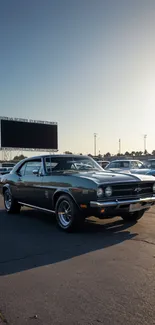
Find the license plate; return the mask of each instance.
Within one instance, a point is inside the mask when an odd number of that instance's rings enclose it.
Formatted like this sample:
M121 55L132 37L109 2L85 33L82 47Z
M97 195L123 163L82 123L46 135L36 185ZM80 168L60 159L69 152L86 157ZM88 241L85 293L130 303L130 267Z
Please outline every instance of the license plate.
M131 212L133 212L141 210L142 206L142 204L138 203L134 203L136 204L131 204L129 210Z
M132 212L139 211L145 209L147 209L151 207L151 204L149 203L145 205L143 205L140 203L133 203L135 204L131 204L129 208L129 211Z

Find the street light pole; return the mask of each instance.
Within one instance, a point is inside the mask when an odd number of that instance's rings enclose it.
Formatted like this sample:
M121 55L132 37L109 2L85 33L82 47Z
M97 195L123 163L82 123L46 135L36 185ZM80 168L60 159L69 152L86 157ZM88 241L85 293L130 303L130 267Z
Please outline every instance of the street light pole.
M96 143L97 133L94 133L94 155L96 158Z
M119 139L119 154L121 154L121 139Z
M144 138L144 154L146 151L146 143L147 135L145 133Z

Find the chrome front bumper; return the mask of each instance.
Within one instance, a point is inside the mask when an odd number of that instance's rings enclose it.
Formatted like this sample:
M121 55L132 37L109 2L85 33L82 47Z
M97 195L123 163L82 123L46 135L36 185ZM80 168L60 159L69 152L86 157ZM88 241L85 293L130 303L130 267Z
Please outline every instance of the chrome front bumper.
M149 198L144 198L136 199L121 201L118 200L106 202L90 201L90 207L95 208L100 208L113 207L117 207L117 208L128 205L136 203L142 203L140 204L146 203L150 204L155 203L155 197L147 197Z

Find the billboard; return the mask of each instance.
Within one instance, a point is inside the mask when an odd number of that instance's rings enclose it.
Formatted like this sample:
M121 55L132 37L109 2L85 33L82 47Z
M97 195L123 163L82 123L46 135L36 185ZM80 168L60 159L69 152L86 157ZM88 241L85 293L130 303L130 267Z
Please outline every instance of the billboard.
M4 118L0 118L0 148L23 149L49 150L53 150L57 151L58 147L58 136L57 123L38 121L28 120L14 119Z

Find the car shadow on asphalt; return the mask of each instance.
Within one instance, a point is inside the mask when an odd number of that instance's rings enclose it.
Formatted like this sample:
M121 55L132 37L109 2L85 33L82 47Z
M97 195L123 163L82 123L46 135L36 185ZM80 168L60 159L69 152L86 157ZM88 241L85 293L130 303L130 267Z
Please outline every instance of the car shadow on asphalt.
M86 220L84 227L78 232L68 234L58 229L56 225L55 217L44 213L27 209L29 210L24 210L18 215L9 215L3 210L0 211L0 276L11 274L28 270L38 267L49 265L98 250L103 250L114 245L118 245L127 240L133 239L137 234L132 231L132 234L130 228L133 224L124 224L123 221L116 219L111 219L104 223L94 219Z

